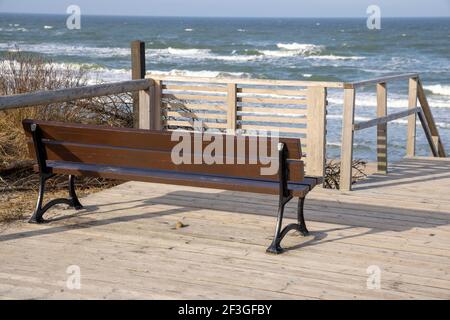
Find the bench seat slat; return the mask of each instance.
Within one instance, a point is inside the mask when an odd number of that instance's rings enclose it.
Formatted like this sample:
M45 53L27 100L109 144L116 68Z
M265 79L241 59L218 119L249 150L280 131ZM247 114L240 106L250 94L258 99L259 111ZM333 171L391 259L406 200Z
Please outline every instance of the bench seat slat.
M79 124L31 120L24 120L23 123L26 135L31 139L31 124L38 124L42 132L42 138L52 140L78 143L82 144L103 145L113 147L124 147L149 150L171 151L180 141L171 141L172 132L152 130L146 130L127 128L114 128L106 126L98 126ZM280 138L279 141L285 143L288 149L288 159L301 159L302 150L299 139L291 138ZM249 150L249 137L243 137L245 140L245 150ZM211 137L203 142L203 149L210 143ZM268 139L267 147L270 154L272 140ZM204 138L217 135L204 133ZM226 150L226 140L224 137L224 150ZM32 149L30 154L35 154ZM235 145L235 155L237 142Z
M124 167L78 163L53 161L47 161L47 166L51 169L52 173L63 174L68 174L115 179L129 181L136 181L162 183L180 185L187 185L195 187L201 187L237 191L271 194L275 195L279 193L279 182L251 179L236 178L199 174L187 173L159 170L130 168ZM301 197L305 197L311 188L307 181L300 183L289 183L288 187L292 192L293 196Z
M76 162L99 165L109 165L121 167L134 167L142 169L170 170L177 172L182 172L201 173L215 175L225 175L233 177L250 178L257 178L261 177L261 169L269 165L264 166L257 164L237 164L233 157L231 160L232 164L226 164L226 159L223 158L223 164L194 164L194 156L190 153L190 163L174 164L171 153L162 151L154 150L135 149L119 147L113 147L101 145L94 145L71 143L56 141L43 141L48 160ZM290 180L296 182L302 181L304 176L304 163L300 160L290 160L288 163L290 169L289 176ZM270 175L263 176L263 179L278 181L278 173L276 172ZM30 144L30 150L34 149L34 145ZM272 161L278 161L276 158Z

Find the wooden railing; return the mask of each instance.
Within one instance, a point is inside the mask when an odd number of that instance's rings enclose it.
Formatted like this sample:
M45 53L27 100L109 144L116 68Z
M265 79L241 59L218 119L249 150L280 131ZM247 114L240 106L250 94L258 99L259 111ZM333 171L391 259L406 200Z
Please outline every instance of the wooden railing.
M404 74L350 83L336 82L247 79L236 79L185 77L155 75L150 73L145 76L145 49L141 42L135 41L132 45L132 73L135 80L89 86L0 97L0 111L16 108L56 103L129 92L136 93L134 97L135 115L135 125L143 129L169 130L182 127L192 129L199 120L204 130L232 131L241 130L244 134L256 130L276 130L282 136L291 136L301 138L307 173L311 175L324 176L326 161L326 137L327 89L344 89L341 159L340 189L346 191L352 188L352 169L354 132L360 130L377 126L377 152L378 172L387 173L388 164L387 133L387 123L396 119L408 117L407 156L415 156L416 134L416 120L418 116L433 155L437 157L445 157L446 153L418 74ZM377 118L355 124L355 106L356 90L361 87L375 85L377 92ZM387 115L387 82L400 80L409 80L409 102L407 110Z
M341 159L340 189L344 191L352 190L352 172L354 132L376 126L377 130L377 160L378 172L387 174L388 166L387 123L400 118L408 117L407 156L415 156L416 132L416 116L419 118L434 157L446 157L445 151L418 74L403 74L351 83L329 82L268 80L248 79L229 79L165 76L148 73L146 78L152 80L153 86L147 91L141 91L140 118L140 128L147 128L168 130L182 128L193 130L196 124L201 123L203 130L240 131L244 134L252 130L277 130L281 136L293 136L301 139L308 174L323 176L326 163L326 134L327 88L344 89ZM355 124L355 107L356 89L374 84L377 89L377 118ZM387 82L409 79L409 104L407 110L387 115Z
M140 127L150 129L161 129L168 130L182 128L193 130L200 124L203 130L209 130L247 134L257 131L276 131L281 136L291 136L301 138L307 173L311 175L324 176L326 153L326 106L327 88L343 88L343 83L335 82L262 80L254 79L226 79L170 76L155 75L150 73L145 78L151 79L154 86L140 95Z
M416 121L418 116L431 150L434 157L447 157L442 142L418 74L404 74L344 84L344 103L341 156L340 185L340 189L344 191L349 191L352 187L352 169L354 132L360 130L376 126L377 128L377 162L378 172L388 174L388 154L387 123L400 118L408 117L406 156L411 157L415 156L416 152ZM355 123L355 105L356 89L370 85L376 85L377 95L377 118L365 122ZM407 110L387 115L387 83L391 81L397 81L400 80L409 80L408 106ZM417 101L421 103L417 107Z
M41 91L29 93L6 96L0 96L0 111L3 111L11 109L23 108L33 106L65 102L82 99L112 95L129 92L147 91L152 85L151 79L143 79L141 80L133 80L120 82L86 86L48 91Z

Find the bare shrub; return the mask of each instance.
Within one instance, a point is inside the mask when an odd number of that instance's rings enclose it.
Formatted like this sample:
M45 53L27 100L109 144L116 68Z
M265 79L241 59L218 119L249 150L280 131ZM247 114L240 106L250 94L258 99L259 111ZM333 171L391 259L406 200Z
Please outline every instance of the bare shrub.
M132 99L130 94L125 93L119 95L80 100L63 103L22 108L0 111L0 201L3 205L0 209L0 222L19 219L32 210L34 206L38 184L38 175L32 169L33 162L29 157L26 141L21 121L26 118L33 119L105 125L120 127L131 127L133 123ZM52 90L84 86L88 84L86 68L67 65L57 64L38 55L26 54L19 51L5 54L0 63L0 95L11 95L44 90ZM114 185L118 182L99 178L90 178L84 177L77 179L77 187L82 195ZM49 196L66 196L67 190L67 177L57 176L49 181L48 188Z
M132 100L130 94L126 93L120 95L73 101L63 103L0 111L0 170L13 167L28 157L25 138L21 122L27 118L33 119L98 124L109 125L119 127L130 127L133 123ZM19 51L7 53L0 64L0 95L11 95L43 90L49 90L85 86L88 82L86 68L80 67L58 65L38 55L26 54Z
M325 169L324 186L328 189L340 189L340 161L332 160L327 162ZM352 162L353 174L352 179L352 183L356 182L367 177L367 175L365 172L367 162L362 160L355 160Z

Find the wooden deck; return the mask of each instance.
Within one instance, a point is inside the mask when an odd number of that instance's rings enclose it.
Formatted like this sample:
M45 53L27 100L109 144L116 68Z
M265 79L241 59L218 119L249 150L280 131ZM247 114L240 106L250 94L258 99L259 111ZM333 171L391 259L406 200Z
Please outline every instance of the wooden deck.
M127 183L82 199L86 209L77 213L71 210L55 210L50 214L55 220L47 225L30 225L23 222L2 226L0 232L0 298L52 298L211 299L215 298L234 299L354 299L450 298L450 159L409 159L393 165L389 176L372 176L350 193L316 189L306 201L306 215L311 235L305 238L294 234L285 238L284 245L290 250L279 256L266 255L265 248L270 243L275 223L276 197L206 189L142 183ZM81 290L69 290L66 286L66 268L71 265L79 265L81 272ZM381 271L381 289L367 289L368 266L378 266ZM288 221L294 217L295 202L288 206ZM189 226L178 230L174 228L178 220Z

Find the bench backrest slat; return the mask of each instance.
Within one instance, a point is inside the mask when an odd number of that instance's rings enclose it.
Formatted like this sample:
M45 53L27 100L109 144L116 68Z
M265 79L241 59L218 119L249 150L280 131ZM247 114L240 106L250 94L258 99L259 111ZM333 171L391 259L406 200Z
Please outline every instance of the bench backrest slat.
M202 165L194 164L193 154L189 154L192 164L182 164L176 165L172 160L172 148L180 142L170 140L173 132L115 128L87 125L71 124L30 120L25 120L23 123L26 134L30 137L29 144L30 154L35 157L34 147L31 140L31 124L37 124L40 130L48 160L76 162L103 165L119 166L144 169L152 169L236 177L270 180L278 180L277 174L261 176L261 168L268 167L267 162L253 164L248 162L249 152L250 137L245 137L245 159L239 159L246 164L239 164L236 150L237 142L233 135L235 151L232 159L227 159L234 164L206 164ZM285 143L288 149L289 165L289 181L301 181L304 175L303 163L300 159L301 155L300 139L280 138L280 142ZM224 139L224 153L221 157L224 163L226 163L226 139ZM272 140L268 138L268 150L265 154L271 155L270 151ZM202 150L211 142L204 140ZM194 138L193 133L187 131L192 142ZM209 136L218 136L222 134L209 134ZM272 157L277 158L277 153Z

